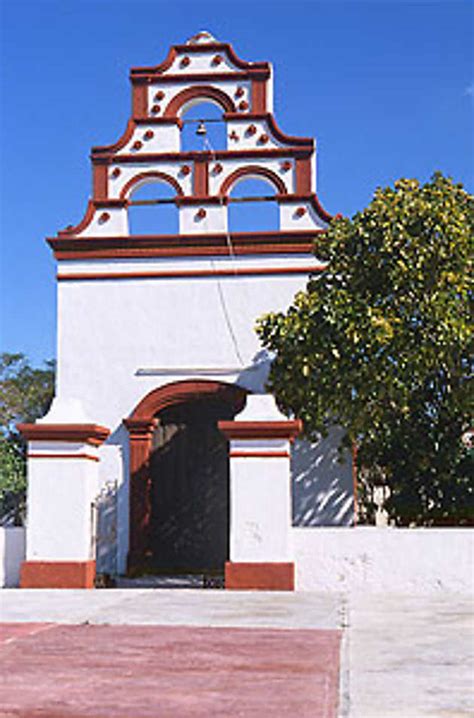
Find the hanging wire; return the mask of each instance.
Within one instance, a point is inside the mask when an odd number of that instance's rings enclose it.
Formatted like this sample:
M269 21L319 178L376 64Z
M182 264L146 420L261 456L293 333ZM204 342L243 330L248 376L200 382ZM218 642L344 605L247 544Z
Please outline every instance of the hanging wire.
M240 350L238 339L234 330L230 314L228 308L222 284L220 278L216 273L216 277L218 292L220 299L221 305L226 323L236 356L242 367L246 366L245 365L242 354ZM229 230L227 224L226 235L226 241L231 259L234 276L237 277L238 275L236 266L235 255ZM217 160L215 151L206 133L203 137L203 149L207 149L211 156L212 161L216 162ZM225 208L224 198L220 196L219 201L221 207ZM214 260L211 258L211 263L214 271L216 272L216 267Z

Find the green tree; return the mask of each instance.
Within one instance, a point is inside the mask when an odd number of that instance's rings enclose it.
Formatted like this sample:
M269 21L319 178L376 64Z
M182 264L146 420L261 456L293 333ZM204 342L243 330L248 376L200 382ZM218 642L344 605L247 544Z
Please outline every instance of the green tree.
M298 293L287 313L270 313L260 320L257 329L263 345L277 354L270 375L270 385L283 409L302 417L309 437L337 423L346 428L344 446L356 445L363 506L369 517L374 507L369 500L373 486L383 482L390 491L384 507L396 525L473 525L473 457L464 433L472 426L472 382L468 381L472 363L472 244L474 233L474 198L439 172L423 186L416 180L402 179L392 188L378 189L368 207L351 218L335 218L324 236L315 241L314 254L328 265L323 272L310 276L306 291Z
M44 368L33 368L23 354L2 353L0 357L0 520L21 524L24 512L26 485L26 446L15 425L20 422L33 422L47 412L54 393L54 361L47 361Z

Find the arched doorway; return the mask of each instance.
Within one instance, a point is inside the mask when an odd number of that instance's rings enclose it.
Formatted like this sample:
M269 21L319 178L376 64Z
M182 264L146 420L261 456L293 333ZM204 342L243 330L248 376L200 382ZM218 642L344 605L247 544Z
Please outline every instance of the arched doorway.
M247 391L237 386L214 381L183 381L166 385L150 392L137 406L125 423L130 433L130 534L128 564L129 573L209 571L222 569L228 557L229 468L227 441L217 427L217 422L224 419L232 419L244 406Z

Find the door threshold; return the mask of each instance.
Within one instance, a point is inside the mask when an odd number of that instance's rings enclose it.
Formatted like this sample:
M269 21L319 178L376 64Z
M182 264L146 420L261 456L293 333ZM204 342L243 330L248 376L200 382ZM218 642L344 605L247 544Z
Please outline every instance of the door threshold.
M224 589L224 575L212 573L188 573L168 575L163 574L157 575L152 574L133 577L119 576L115 578L115 588L136 588L171 589Z

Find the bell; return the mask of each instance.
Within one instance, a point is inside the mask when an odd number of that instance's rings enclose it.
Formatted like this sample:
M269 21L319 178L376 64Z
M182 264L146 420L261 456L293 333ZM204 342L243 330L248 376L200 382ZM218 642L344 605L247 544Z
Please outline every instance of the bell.
M204 121L200 120L196 131L196 135L200 136L204 136L207 135L207 130Z

